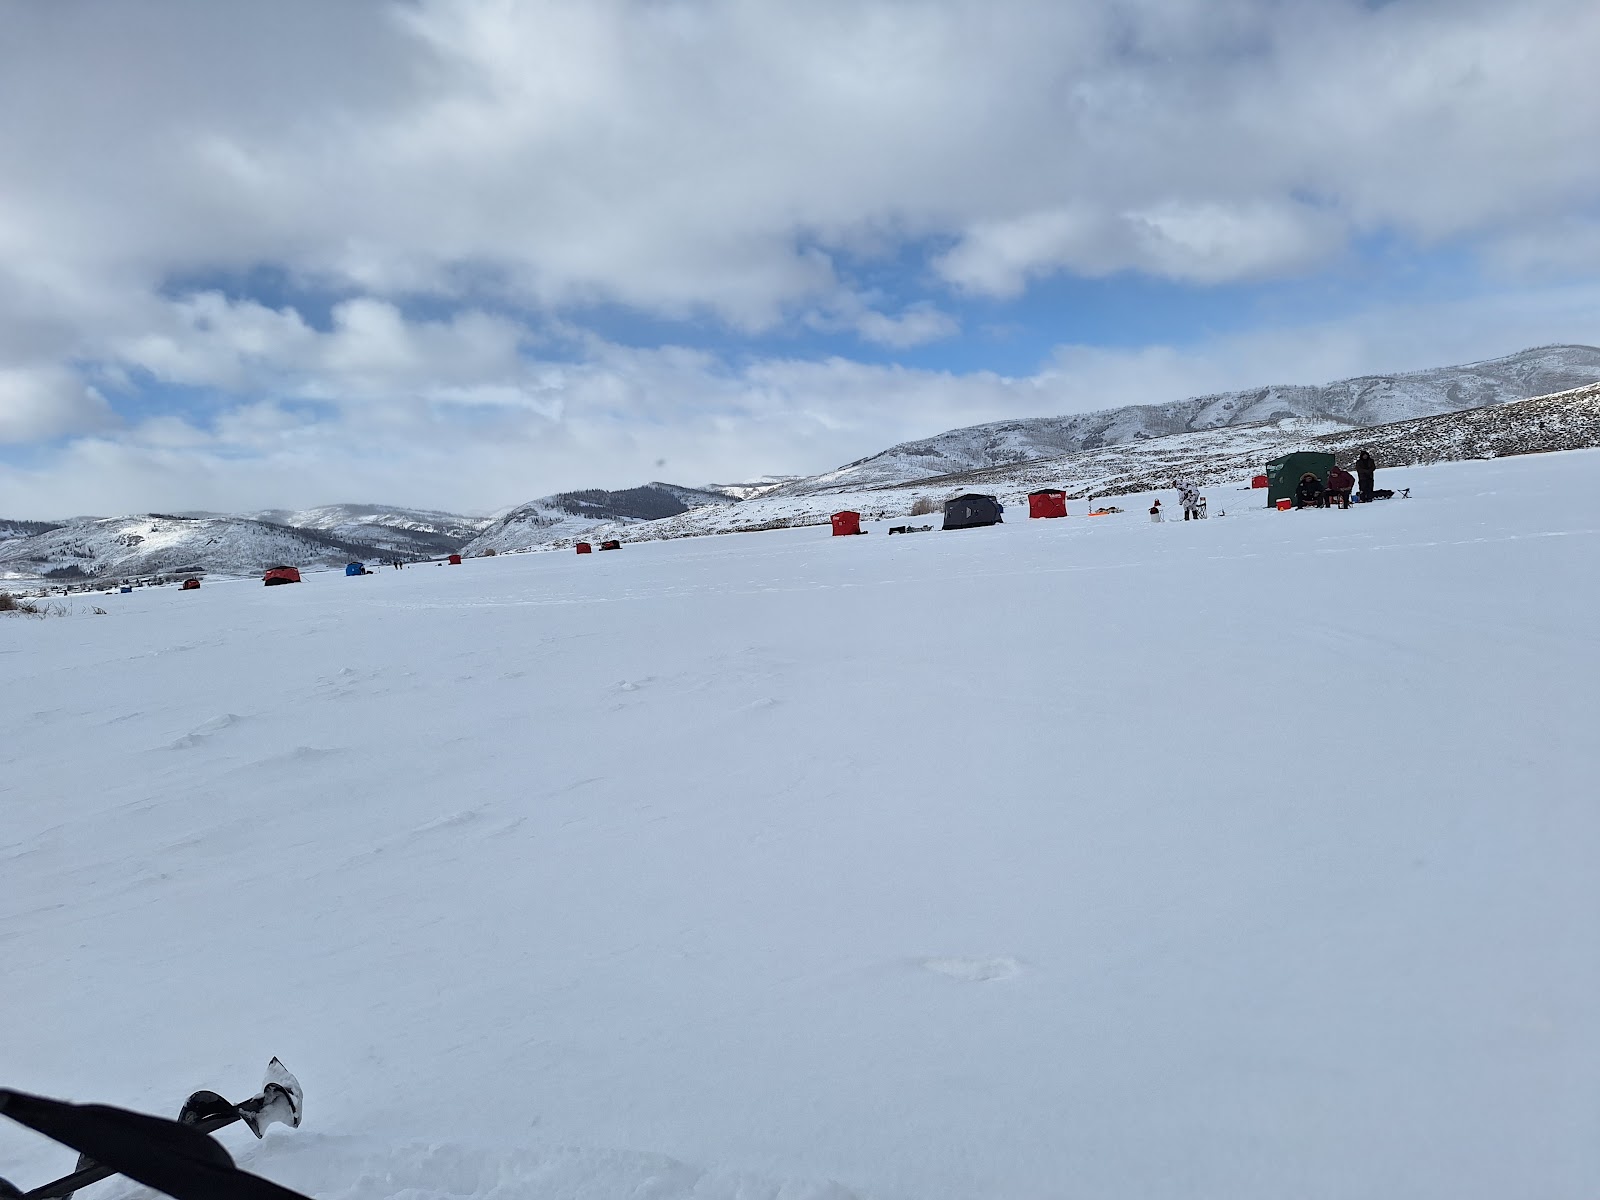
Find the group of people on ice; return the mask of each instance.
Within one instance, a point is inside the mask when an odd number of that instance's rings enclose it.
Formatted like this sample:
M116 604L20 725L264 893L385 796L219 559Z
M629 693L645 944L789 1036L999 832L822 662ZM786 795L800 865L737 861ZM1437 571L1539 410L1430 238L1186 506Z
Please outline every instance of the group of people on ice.
M1336 464L1329 470L1325 480L1314 472L1308 471L1301 476L1293 498L1295 508L1318 507L1333 507L1348 508L1354 495L1363 503L1391 493L1379 493L1375 487L1376 463L1369 451L1363 449L1354 464L1355 475ZM1174 482L1184 521L1207 517L1206 500L1200 493L1199 485L1190 479L1181 479ZM1161 500L1155 499L1149 511L1152 521L1159 522L1163 520Z
M1304 473L1298 483L1294 499L1295 508L1336 506L1346 509L1350 506L1353 491L1358 493L1360 502L1369 502L1375 498L1375 461L1367 450L1363 449L1355 462L1356 476L1335 464L1330 470L1325 483L1313 472Z

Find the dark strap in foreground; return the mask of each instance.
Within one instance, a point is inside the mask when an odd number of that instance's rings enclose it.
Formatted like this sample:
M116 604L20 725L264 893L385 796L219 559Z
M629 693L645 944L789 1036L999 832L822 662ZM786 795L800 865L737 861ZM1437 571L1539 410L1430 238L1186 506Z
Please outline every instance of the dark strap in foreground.
M90 1161L88 1155L80 1155L80 1167L66 1176L19 1195L21 1200L68 1200L78 1190L117 1174L116 1169ZM219 1096L215 1098L221 1103L213 1107L211 1115L189 1119L190 1110L187 1105L179 1123L208 1134L241 1119L240 1113ZM215 1093L197 1093L190 1103L202 1095L211 1096Z
M193 1126L109 1106L76 1105L0 1088L0 1113L88 1156L96 1165L23 1196L25 1200L42 1200L63 1195L112 1174L121 1174L179 1200L309 1200L300 1194L238 1169L224 1148L206 1134L206 1127L219 1128L235 1117L212 1116Z

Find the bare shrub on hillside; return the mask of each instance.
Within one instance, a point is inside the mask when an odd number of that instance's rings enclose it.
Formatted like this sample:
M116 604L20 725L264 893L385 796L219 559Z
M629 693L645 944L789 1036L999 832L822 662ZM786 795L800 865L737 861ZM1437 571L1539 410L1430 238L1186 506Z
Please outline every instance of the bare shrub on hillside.
M931 498L921 497L916 500L911 507L909 515L916 516L934 514L941 511L941 507L938 502Z

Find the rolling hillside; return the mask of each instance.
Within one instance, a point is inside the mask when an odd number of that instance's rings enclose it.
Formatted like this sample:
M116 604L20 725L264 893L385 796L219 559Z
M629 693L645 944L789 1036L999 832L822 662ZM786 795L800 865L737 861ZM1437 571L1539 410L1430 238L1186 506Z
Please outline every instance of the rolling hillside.
M735 498L723 492L657 482L630 489L611 491L598 489L561 493L526 503L503 515L463 548L463 553L475 555L488 551L501 552L530 549L545 545L570 544L598 526L628 527L653 522L703 508L714 511L739 503Z
M699 509L645 525L590 527L584 536L637 541L823 524L834 510L858 510L869 520L907 518L919 501L937 507L950 496L968 490L997 494L1007 505L1019 506L1029 490L1060 486L1073 498L1110 498L1171 488L1175 480L1186 476L1205 486L1238 485L1262 469L1267 460L1294 449L1327 449L1349 463L1363 446L1371 448L1381 468L1511 456L1600 446L1600 383L1549 396L1360 429L1347 429L1298 418L1183 434L1009 465L966 470L928 478L807 494L785 491L754 498L731 508ZM1254 497L1214 501L1213 509L1257 503ZM937 523L937 515L920 518Z
M1119 446L1152 439L1297 418L1325 423L1329 428L1373 426L1547 395L1600 381L1600 347L1552 345L1482 362L1410 373L1353 378L1319 386L1276 386L1198 397L1164 405L1123 407L1069 416L1003 421L952 430L927 439L904 443L833 470L777 488L771 495L801 495L850 491L865 487L902 484L962 472L1055 458L1067 453Z
M240 517L188 517L152 514L77 522L30 537L0 543L0 577L52 579L59 582L118 579L145 575L213 572L236 575L253 574L278 563L302 567L335 566L353 559L379 558L378 548L309 530L297 530Z
M367 545L405 557L430 557L457 551L491 523L491 518L468 517L450 513L382 505L338 504L303 510L268 510L247 515L252 519L276 525L313 531L350 543Z

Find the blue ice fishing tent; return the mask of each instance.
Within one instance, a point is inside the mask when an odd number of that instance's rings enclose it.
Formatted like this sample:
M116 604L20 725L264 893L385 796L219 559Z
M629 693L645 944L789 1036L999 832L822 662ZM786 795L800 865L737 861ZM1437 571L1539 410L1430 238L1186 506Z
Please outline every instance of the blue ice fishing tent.
M346 576L358 576L368 574L362 562L352 562L346 565L345 572Z

